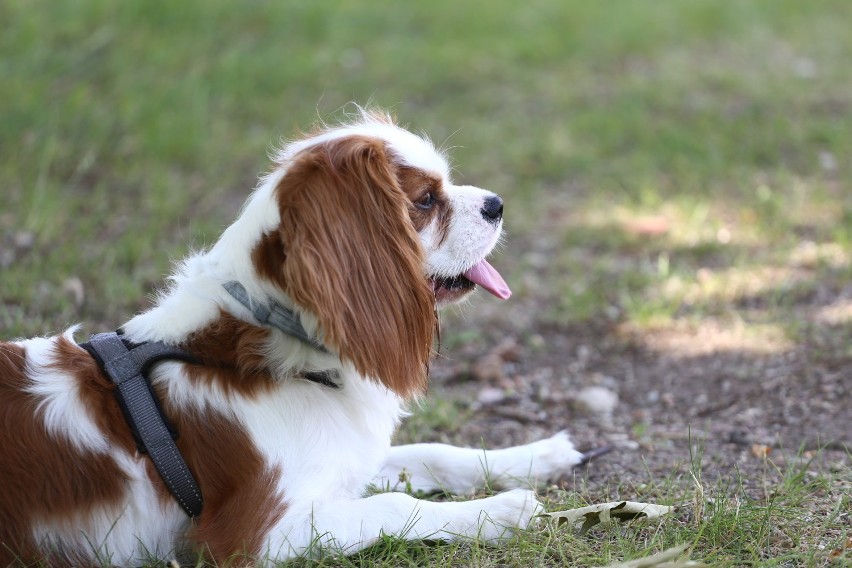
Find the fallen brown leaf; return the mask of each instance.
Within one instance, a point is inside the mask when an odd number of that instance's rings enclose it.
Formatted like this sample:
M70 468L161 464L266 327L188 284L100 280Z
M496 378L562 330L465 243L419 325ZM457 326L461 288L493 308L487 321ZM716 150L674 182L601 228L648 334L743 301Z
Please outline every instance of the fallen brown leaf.
M838 559L846 555L847 551L852 550L852 536L849 536L845 542L842 546L833 550L829 554L829 559Z
M767 459L772 450L772 448L766 445L760 444L752 444L751 449L751 453L756 457L760 459Z

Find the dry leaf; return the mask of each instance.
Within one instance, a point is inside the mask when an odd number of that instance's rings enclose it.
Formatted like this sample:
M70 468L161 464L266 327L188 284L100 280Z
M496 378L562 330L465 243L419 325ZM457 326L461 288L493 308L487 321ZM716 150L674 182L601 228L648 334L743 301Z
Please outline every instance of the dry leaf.
M760 444L753 444L751 447L751 453L756 457L762 459L766 459L771 452L772 448L766 445Z
M616 520L630 520L638 518L656 518L674 511L674 507L646 503L627 501L621 501L595 505L569 510L546 513L541 517L555 519L558 527L564 524L575 525L582 522L579 534L584 534L593 526L599 523L607 524Z
M474 363L471 369L471 375L479 381L486 382L497 382L505 379L505 375L503 371L503 360L498 354L491 352L477 359Z
M852 536L847 538L846 543L843 543L841 547L833 550L829 555L829 558L833 560L838 559L845 556L848 551L852 550Z
M688 545L680 545L650 556L626 562L611 564L604 568L682 568L691 567L695 568L704 567L708 567L709 565L692 561L686 556L681 557L688 548Z
M474 378L480 381L504 381L506 378L503 368L504 362L517 362L520 358L520 349L515 339L510 336L494 347L487 353L476 360L471 369L471 373Z

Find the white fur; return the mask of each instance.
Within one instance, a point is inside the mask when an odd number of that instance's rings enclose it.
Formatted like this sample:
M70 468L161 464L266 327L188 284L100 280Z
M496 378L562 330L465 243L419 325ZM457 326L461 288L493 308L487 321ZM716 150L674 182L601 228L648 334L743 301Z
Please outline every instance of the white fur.
M159 498L146 473L142 457L113 452L112 455L128 477L127 499L117 507L100 507L61 520L49 520L39 523L34 530L35 541L45 550L76 551L93 558L95 564L107 564L122 566L139 565L151 559L165 558L176 553L180 544L175 538L187 530L187 517L175 503L163 508Z
M334 390L308 381L284 380L261 398L248 398L187 379L179 363L160 364L152 380L163 387L173 404L188 409L213 409L241 423L269 467L281 467L277 494L287 502L286 513L265 537L266 562L314 552L320 547L352 552L374 543L382 533L407 538L479 538L495 542L524 527L541 507L532 491L521 489L566 473L581 457L564 433L539 442L492 452L433 444L422 444L390 448L391 433L405 414L402 399L377 383L359 376L350 365L275 331L266 349L270 367L285 377L295 369L337 369L342 388ZM447 238L439 245L435 226L427 227L420 235L427 257L424 273L431 276L457 276L485 257L498 242L503 224L485 221L480 214L485 198L493 194L477 187L452 185L448 163L429 141L367 114L356 124L332 129L315 137L288 145L276 156L281 167L263 179L240 215L211 249L192 255L181 264L154 308L133 318L123 326L128 339L177 342L216 319L221 308L250 323L252 314L228 295L221 284L238 279L259 302L269 297L292 307L291 299L256 275L250 253L263 234L280 224L273 191L295 155L314 144L352 134L382 138L400 161L441 177L454 213ZM132 479L127 502L121 511L107 510L60 525L44 522L35 529L37 538L72 549L85 548L90 541L115 564L126 565L143 559L145 549L159 556L181 547L181 533L189 522L174 502L162 509L145 474L142 459L110 448L63 375L45 371L38 361L49 361L50 340L33 340L27 344L33 395L41 396L45 423L51 432L68 437L80 450L112 453ZM394 488L403 474L415 490L469 493L487 483L514 490L484 499L464 502L430 502L397 492L362 497L369 483ZM310 333L316 332L316 319L303 313L303 322Z
M377 486L394 488L409 486L413 491L429 493L440 491L458 494L463 494L487 485L494 489L531 488L557 478L566 472L566 464L575 465L581 461L583 455L575 450L564 430L549 438L521 446L497 450L459 448L443 444L427 443L392 447L383 466L376 479Z
M47 365L52 362L55 343L51 338L34 338L20 343L26 348L29 362L28 375L30 383L26 388L27 392L40 399L37 411L41 413L48 432L55 437L66 440L79 449L99 453L106 453L109 448L104 435L98 428L78 395L78 382L71 376L57 372ZM66 331L65 337L70 339L76 327ZM73 424L74 428L68 428L68 424Z
M440 244L436 229L433 224L426 228L421 236L427 252L426 269L428 274L441 277L451 277L462 273L487 256L499 240L502 228L502 220L495 225L482 217L481 210L487 197L495 195L491 192L472 186L454 186L445 179L444 186L452 204L453 212L447 238Z

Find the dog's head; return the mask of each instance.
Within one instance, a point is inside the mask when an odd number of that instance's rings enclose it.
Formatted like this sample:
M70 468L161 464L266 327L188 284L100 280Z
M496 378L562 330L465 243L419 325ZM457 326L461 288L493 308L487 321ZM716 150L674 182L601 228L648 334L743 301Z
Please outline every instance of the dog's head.
M279 173L274 193L281 224L261 238L251 257L257 274L280 288L295 304L317 318L322 340L355 366L360 374L374 378L404 397L425 389L427 364L437 323L434 308L466 297L478 284L500 298L508 298L511 292L499 274L485 260L501 236L503 202L496 194L474 187L453 185L447 160L428 141L398 127L385 115L365 113L356 124L327 129L287 146L278 158Z

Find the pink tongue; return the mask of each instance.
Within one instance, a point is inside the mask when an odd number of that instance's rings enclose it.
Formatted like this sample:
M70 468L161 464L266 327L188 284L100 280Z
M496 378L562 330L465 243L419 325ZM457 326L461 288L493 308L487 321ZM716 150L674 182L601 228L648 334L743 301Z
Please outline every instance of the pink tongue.
M482 260L464 273L464 276L471 281L481 286L500 299L505 300L511 296L511 291L506 283L499 273L487 261Z

